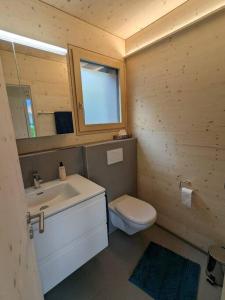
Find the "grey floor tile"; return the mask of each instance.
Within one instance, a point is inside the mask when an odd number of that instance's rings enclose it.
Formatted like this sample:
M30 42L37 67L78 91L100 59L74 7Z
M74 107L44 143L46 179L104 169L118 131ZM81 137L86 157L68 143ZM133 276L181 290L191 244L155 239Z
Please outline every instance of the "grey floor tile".
M129 277L150 241L153 241L171 250L200 264L201 266L201 273L198 296L198 300L220 300L221 288L213 287L205 280L205 271L207 256L175 236L157 226L151 228L133 236L128 236L119 230L110 235L109 243L109 247L103 251L58 285L45 295L45 300L152 300L152 298L141 290L128 281Z

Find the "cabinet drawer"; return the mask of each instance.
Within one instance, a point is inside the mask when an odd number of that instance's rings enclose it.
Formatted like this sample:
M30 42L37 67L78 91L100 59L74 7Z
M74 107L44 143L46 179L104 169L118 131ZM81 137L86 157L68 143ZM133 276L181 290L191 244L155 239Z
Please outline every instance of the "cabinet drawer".
M102 224L106 224L107 220L106 215L106 205L105 194L102 194L87 200L81 203L67 209L45 219L45 231L43 234L39 234L38 229L38 224L34 224L34 240L37 259L40 263L43 259L52 254L56 251L64 247L70 243L74 240L77 239L86 234L94 228Z
M56 285L72 273L89 260L96 255L101 251L108 246L107 227L105 223L101 225L96 227L82 237L72 242L68 245L56 252L52 255L48 257L38 264L42 285L43 293L47 292Z

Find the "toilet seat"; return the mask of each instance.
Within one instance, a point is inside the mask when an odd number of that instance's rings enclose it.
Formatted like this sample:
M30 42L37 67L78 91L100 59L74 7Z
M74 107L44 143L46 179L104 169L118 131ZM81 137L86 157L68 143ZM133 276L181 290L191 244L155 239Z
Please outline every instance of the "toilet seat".
M124 195L120 197L118 197L114 207L117 212L122 216L128 220L137 224L139 224L143 225L151 223L155 221L156 217L156 210L149 203L128 195Z
M113 226L123 231L129 235L131 235L148 228L155 223L157 217L157 213L154 207L153 207L148 203L136 198L126 195L124 195L115 199L108 204L110 220Z

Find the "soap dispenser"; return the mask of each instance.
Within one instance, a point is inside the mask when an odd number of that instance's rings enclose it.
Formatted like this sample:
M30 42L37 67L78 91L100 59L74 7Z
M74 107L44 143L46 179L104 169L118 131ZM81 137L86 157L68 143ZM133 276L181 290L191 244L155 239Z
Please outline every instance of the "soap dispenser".
M61 180L65 180L66 178L66 170L64 164L63 166L63 162L60 162L59 165L59 179Z

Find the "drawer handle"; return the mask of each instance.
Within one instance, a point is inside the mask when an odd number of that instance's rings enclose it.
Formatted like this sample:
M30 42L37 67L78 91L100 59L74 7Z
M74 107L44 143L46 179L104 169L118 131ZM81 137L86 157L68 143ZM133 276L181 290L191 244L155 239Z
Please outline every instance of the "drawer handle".
M31 213L29 212L27 212L27 224L31 224L31 220L38 218L39 226L39 233L43 233L44 231L44 211L31 215Z

